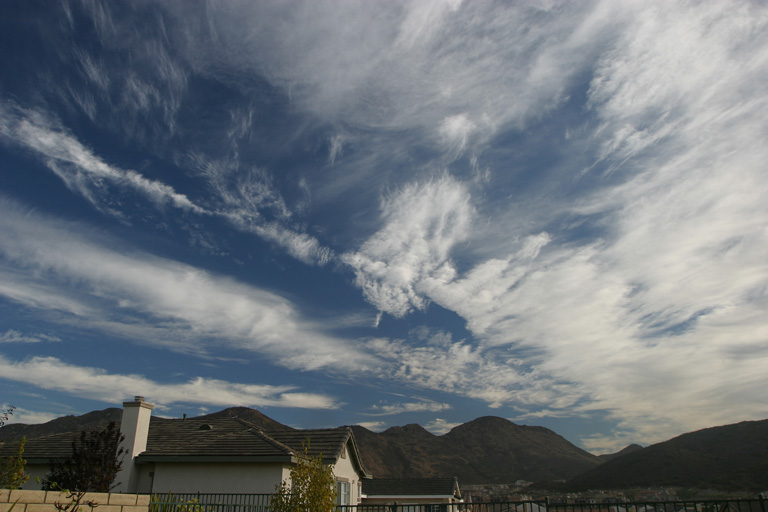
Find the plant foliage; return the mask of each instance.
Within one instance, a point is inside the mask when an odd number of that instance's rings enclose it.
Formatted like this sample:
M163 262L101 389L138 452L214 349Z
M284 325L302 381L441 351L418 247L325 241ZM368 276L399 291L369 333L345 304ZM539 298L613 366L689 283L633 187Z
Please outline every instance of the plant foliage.
M65 495L66 501L55 501L54 505L57 511L62 512L79 512L83 506L88 506L91 512L100 504L92 500L86 500L83 502L87 492L85 491L72 491L65 489L61 489L56 483L52 483L50 487L53 490L58 490Z
M15 406L11 405L2 413L0 413L0 427L4 426L5 424L13 413Z
M19 489L29 479L29 475L24 472L26 462L23 458L23 454L26 441L26 438L22 438L15 454L5 457L0 458L0 488L9 489ZM10 405L7 410L0 414L0 427L4 426L16 407Z
M330 512L334 510L336 503L336 496L335 477L333 471L333 465L323 465L322 455L312 457L308 455L309 444L305 443L303 454L297 454L297 462L290 472L291 485L284 481L276 487L270 501L270 512Z
M199 499L185 500L168 491L167 495L153 494L150 501L150 512L207 512L207 507L199 504Z
M120 445L124 438L113 421L102 431L81 432L79 439L74 438L72 442L72 453L67 457L53 462L49 473L42 482L45 490L60 489L65 489L78 492L109 492L116 484L115 479L122 466L122 460L126 452Z
M29 475L24 472L26 462L23 458L23 454L26 441L26 438L22 438L18 446L16 454L6 457L0 458L0 488L9 489L18 489L29 480Z

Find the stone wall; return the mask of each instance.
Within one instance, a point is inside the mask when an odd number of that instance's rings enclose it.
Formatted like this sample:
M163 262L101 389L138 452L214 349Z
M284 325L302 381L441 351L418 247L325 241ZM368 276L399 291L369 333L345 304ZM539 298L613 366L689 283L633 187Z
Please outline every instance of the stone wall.
M0 489L0 512L8 512L15 502L18 500L12 512L57 512L56 503L66 504L70 502L67 498L67 494L56 491L28 490L14 490ZM91 493L87 493L81 501L80 512L148 512L150 496L145 494ZM85 503L89 501L99 505L92 508Z

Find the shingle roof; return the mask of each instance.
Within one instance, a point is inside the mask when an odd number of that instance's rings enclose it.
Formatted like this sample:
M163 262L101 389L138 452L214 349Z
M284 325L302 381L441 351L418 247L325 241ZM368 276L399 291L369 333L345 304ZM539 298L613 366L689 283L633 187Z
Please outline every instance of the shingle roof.
M351 429L317 429L274 431L267 432L248 422L237 418L231 418L181 419L152 421L149 432L146 451L142 452L142 457L177 456L288 456L303 453L305 440L308 442L310 456L317 456L321 454L327 459L337 459L351 435Z
M265 432L269 437L292 448L299 453L303 453L305 441L308 445L308 454L313 457L322 456L325 463L334 463L344 452L344 448L348 447L353 464L361 475L365 478L370 478L362 463L351 427L340 427L333 429L284 430Z
M293 454L293 449L272 439L255 426L237 418L154 420L150 424L146 450L139 456L139 461L151 458L164 457L267 457L290 459Z
M146 449L135 459L139 463L158 461L230 461L234 460L295 462L297 454L303 453L305 440L309 443L308 455L315 457L322 454L325 463L334 463L342 454L345 447L349 444L353 463L363 476L367 474L362 466L352 432L350 428L266 431L251 423L234 417L192 419L167 419L151 417ZM24 455L29 462L45 463L51 459L63 457L70 455L73 438L80 436L77 431L28 440Z
M460 497L457 480L454 478L425 478L403 479L377 479L367 479L362 481L362 493L369 496L455 496Z
M322 455L326 459L332 458L335 459L340 456L351 434L351 429L347 428L340 429L315 429L284 431L277 431L269 432L268 435L275 440L291 447L299 453L303 452L305 442L308 446L308 454L314 457Z
M54 434L33 439L27 440L25 446L23 457L29 463L46 462L50 459L68 457L72 452L72 443L75 439L79 440L80 432L69 432L67 433ZM0 452L3 456L13 454L18 447L18 443L8 443L8 448L12 450L8 453L5 452L6 447Z

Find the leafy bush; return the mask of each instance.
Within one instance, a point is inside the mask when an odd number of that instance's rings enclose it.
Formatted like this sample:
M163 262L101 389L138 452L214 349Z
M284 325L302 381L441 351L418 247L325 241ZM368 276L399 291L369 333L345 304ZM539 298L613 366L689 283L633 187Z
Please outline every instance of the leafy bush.
M6 457L0 458L0 488L11 489L19 489L29 479L29 475L25 474L24 470L26 462L23 458L23 454L26 441L26 438L22 438L17 449L16 454ZM0 427L4 426L15 408L14 406L9 406L6 411L0 414Z
M68 457L52 462L50 471L43 481L43 489L52 490L56 488L80 492L109 492L116 484L115 479L122 466L122 460L126 451L119 445L124 438L114 422L111 422L103 431L81 432L79 442L76 437L72 442L72 453Z
M330 512L334 510L336 503L336 496L335 479L332 465L324 466L322 460L322 454L311 458L308 453L309 444L305 443L303 454L297 454L298 462L290 471L291 485L284 481L277 485L270 501L270 512L303 512L307 511L320 512Z
M26 441L26 438L22 438L19 444L16 454L8 457L0 458L0 488L11 489L18 489L29 480L29 475L24 472L26 462L23 458L23 454Z

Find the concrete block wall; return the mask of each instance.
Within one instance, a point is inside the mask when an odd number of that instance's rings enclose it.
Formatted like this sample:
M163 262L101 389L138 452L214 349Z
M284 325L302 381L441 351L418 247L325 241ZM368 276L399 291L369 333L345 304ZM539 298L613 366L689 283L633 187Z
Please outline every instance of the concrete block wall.
M31 490L14 490L0 489L0 512L8 512L16 501L13 512L57 512L56 502L64 504L69 503L66 493L55 491ZM81 501L80 512L148 512L149 508L150 496L145 494L91 493L87 493ZM89 501L99 505L93 509L87 505Z

